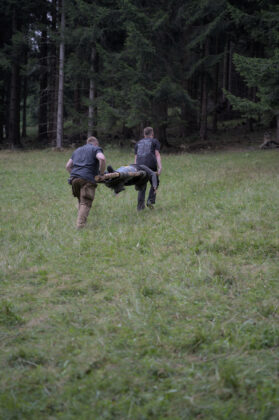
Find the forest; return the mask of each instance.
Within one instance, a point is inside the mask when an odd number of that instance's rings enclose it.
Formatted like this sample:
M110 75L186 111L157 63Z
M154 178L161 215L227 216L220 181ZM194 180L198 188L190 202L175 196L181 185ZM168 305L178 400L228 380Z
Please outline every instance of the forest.
M88 135L106 136L111 142L138 137L144 125L152 125L163 146L167 147L174 140L187 142L194 136L202 141L217 132L224 121L239 120L251 130L260 127L274 130L278 142L279 136L279 8L277 0L152 0L11 0L2 0L0 6L0 148L22 148L26 143L26 138L32 134L37 148L48 145L59 149L65 145L81 141Z

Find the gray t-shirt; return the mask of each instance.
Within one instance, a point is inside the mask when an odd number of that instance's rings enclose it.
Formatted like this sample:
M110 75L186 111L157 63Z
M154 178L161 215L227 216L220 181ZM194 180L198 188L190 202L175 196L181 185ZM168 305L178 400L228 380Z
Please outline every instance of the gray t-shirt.
M73 167L71 171L71 178L80 178L91 181L91 182L95 182L95 176L99 174L99 160L95 157L99 152L103 153L102 149L91 144L87 144L81 147L80 147L74 151L71 158L73 161Z
M151 169L154 171L158 170L157 169L157 161L155 153L155 150L160 150L160 144L158 140L154 138L144 138L142 139L136 143L135 148L135 153L137 157L136 163L140 165L144 165Z

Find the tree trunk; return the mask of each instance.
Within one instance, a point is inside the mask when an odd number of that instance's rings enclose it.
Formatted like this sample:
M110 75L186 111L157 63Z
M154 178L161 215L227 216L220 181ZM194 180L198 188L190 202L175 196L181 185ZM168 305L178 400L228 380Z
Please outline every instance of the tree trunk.
M157 130L158 136L160 141L163 147L164 146L168 146L169 148L169 144L167 140L166 127L165 125L160 125Z
M12 60L11 76L10 95L9 118L9 129L8 127L9 137L8 142L11 147L22 147L20 140L20 84L19 61L19 57L17 56ZM14 9L12 21L13 33L16 33L17 27L16 14Z
M81 104L80 85L79 81L78 83L77 81L74 91L74 108L75 112L73 121L75 125L79 126L80 124L80 120Z
M64 0L61 0L61 23L60 32L61 38L60 42L59 65L59 80L58 95L57 118L57 129L56 142L56 146L59 150L62 146L63 132L63 100L64 78L64 58L65 50L64 52L65 47L64 42L65 20Z
M79 82L76 82L76 85L74 91L74 114L73 118L74 128L75 132L79 133L79 140L82 140L81 118L81 87Z
M216 133L218 129L218 116L217 109L218 105L219 81L219 63L217 63L215 67L215 82L214 101L214 105L213 122L212 126L213 132L215 132ZM215 52L216 56L217 55L219 51L218 38L219 37L216 37Z
M94 63L96 55L96 50L95 46L93 46L91 52L91 64L90 71L91 73L90 78L89 99L88 120L88 137L92 136L93 135L94 121L94 102L95 96L95 84L93 76L94 70Z
M167 125L167 119L168 105L166 101L162 101L153 105L153 111L155 118L155 122L159 115L160 119L161 120L157 120L154 125L154 132L155 130L154 136L157 137L161 144L168 147L170 146L167 139L167 135L166 131Z
M48 139L48 135L47 131L48 127L48 114L47 110L48 92L48 85L47 62L47 32L45 27L42 31L40 46L40 68L39 85L40 89L39 96L40 97L39 104L39 111L38 132L39 142L41 143L46 141ZM43 18L43 24L46 25L46 17Z
M4 107L5 105L4 119L5 123L4 124L4 138L8 140L6 141L9 142L9 117L10 109L9 111L10 105L10 97L11 83L11 79L10 74L6 81L7 87L5 90L5 96Z
M227 40L225 45L224 52L223 69L223 89L226 89L227 91L228 85L228 74L227 70L228 66L228 42ZM224 103L226 100L225 94L223 91L222 100Z
M27 107L26 103L27 101L27 78L28 77L24 76L23 83L23 97L22 116L22 138L26 138L27 136L27 121L26 123L27 117L26 109Z
M202 79L201 104L201 111L200 132L200 137L202 141L206 140L207 138L207 110L208 94L207 81L207 77L204 70L203 73ZM204 49L204 57L207 57L209 53L209 39L206 39Z
M233 45L232 41L229 41L229 48L228 55L229 53L228 60L228 89L230 93L232 90L232 63L233 49Z
M279 142L279 114L277 114L276 117L277 124L276 133L276 141Z
M216 64L215 73L215 83L214 102L214 106L213 121L212 128L215 133L218 131L218 112L217 114L218 101L219 83L218 84L219 76L219 63Z
M21 147L20 136L20 85L19 66L16 62L12 64L11 77L10 99L9 116L9 143L11 147Z
M208 97L207 88L207 81L205 75L203 75L202 90L201 94L202 98L201 109L200 131L200 136L201 140L206 140L207 138L207 101Z
M4 136L5 128L6 110L6 99L5 90L3 85L1 86L0 84L0 102L1 100L0 107L0 144L3 143L3 142L5 135ZM3 73L1 71L0 76L1 77ZM2 81L4 78L3 76Z
M228 91L231 92L232 92L232 63L233 49L233 45L232 41L229 41L228 61ZM228 100L227 105L227 109L229 118L230 116L231 110L232 108L230 103Z
M55 146L56 142L56 134L57 112L57 108L58 96L57 92L58 88L57 65L58 58L57 57L57 50L55 40L51 39L50 43L49 54L49 78L48 101L49 106L48 115L48 136L51 141L52 146ZM52 3L51 14L52 22L51 26L52 36L56 35L57 30L56 26L57 16L57 1L53 0Z

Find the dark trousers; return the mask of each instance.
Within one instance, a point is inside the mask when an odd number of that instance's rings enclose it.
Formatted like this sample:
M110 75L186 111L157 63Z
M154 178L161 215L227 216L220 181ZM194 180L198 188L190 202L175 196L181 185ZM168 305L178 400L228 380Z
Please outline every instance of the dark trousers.
M147 186L147 181L143 187L143 189L138 192L138 200L137 209L140 210L144 209L145 207L145 198ZM149 192L147 203L155 204L156 199L156 195L154 191L154 189L151 185ZM159 187L159 179L157 176L158 185ZM151 184L151 182L149 183Z

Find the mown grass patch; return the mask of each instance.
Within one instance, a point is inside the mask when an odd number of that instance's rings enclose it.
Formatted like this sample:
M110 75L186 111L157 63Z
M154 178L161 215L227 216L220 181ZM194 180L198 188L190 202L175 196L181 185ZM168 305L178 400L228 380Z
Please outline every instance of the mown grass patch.
M278 273L279 236L278 156L276 151L267 152L217 153L198 155L163 155L163 172L155 210L136 213L136 193L131 186L117 198L103 186L99 185L86 230L75 230L76 204L67 184L67 173L64 168L72 151L57 153L48 151L12 153L3 151L0 155L1 165L1 254L0 357L1 369L0 416L6 419L24 418L31 419L45 418L160 419L196 418L215 419L276 419L279 414L278 354L279 342L278 313ZM105 152L109 163L116 167L133 161L132 153L109 148Z

